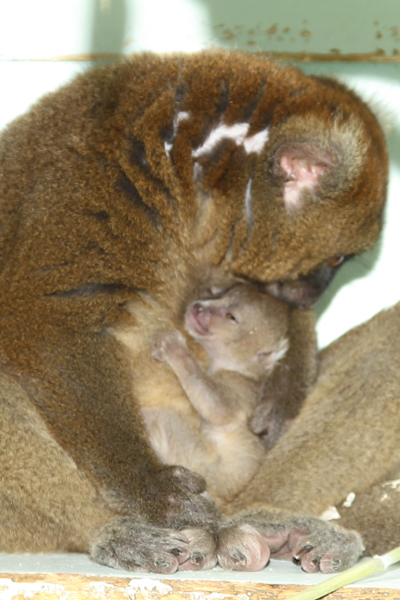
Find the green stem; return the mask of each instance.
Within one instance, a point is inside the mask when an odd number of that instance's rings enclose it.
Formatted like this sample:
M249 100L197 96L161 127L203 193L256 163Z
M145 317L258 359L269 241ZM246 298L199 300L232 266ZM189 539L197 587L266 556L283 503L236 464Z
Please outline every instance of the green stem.
M394 563L400 561L400 546L381 556L377 556L367 561L357 565L327 580L291 596L286 600L316 600L348 584L353 583L371 575L381 572Z

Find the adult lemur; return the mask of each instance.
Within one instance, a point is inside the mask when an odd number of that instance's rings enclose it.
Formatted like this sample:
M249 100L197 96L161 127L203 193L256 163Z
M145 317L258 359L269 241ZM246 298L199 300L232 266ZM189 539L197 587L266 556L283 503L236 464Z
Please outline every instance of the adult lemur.
M382 132L367 106L341 84L324 78L307 77L296 69L279 66L266 57L235 52L209 51L197 54L165 56L145 54L79 76L70 84L45 98L5 129L0 141L0 293L1 429L0 549L6 551L85 551L106 564L129 569L142 568L163 572L203 566L202 554L215 554L214 536L218 521L213 503L203 495L204 481L189 471L163 465L150 447L132 391L129 356L112 332L117 328L136 327L146 343L147 330L136 317L144 309L149 322L153 310L174 327L182 327L184 310L213 276L231 282L249 280L278 297L299 306L309 306L325 288L340 262L371 247L379 235L387 178L387 157ZM303 553L302 563L317 550L327 557L323 569L335 568L338 554L346 565L358 556L361 546L356 535L314 518L294 517L280 509L291 506L289 490L279 496L279 509L267 508L269 480L261 473L251 492L250 523L263 524L262 533L278 530L291 540L289 555ZM332 486L325 475L323 484L329 492ZM247 496L243 493L239 505L244 508Z

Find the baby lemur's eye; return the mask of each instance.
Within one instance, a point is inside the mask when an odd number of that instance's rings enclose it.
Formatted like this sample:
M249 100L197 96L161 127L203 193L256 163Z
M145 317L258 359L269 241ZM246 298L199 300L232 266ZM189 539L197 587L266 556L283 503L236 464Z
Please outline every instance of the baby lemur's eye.
M238 319L231 313L227 312L229 313L226 313L226 317L233 322L238 323Z

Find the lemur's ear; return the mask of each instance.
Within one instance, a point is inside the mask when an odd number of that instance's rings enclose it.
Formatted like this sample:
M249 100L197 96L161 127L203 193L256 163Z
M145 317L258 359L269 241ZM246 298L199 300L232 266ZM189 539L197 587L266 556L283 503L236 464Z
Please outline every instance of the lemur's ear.
M294 116L290 118L272 134L273 156L273 170L275 175L283 177L283 200L287 209L300 208L307 193L321 200L329 197L336 198L339 190L351 186L359 174L367 149L367 145L363 139L361 129L355 120L341 121L337 120L333 123L325 123L312 115L302 116Z
M318 145L304 142L305 143L287 143L280 147L276 155L276 162L284 172L286 180L284 187L284 203L287 208L297 207L301 205L303 191L307 189L312 191L318 185L321 178L330 170L334 169L337 162L337 158L334 153L321 149Z

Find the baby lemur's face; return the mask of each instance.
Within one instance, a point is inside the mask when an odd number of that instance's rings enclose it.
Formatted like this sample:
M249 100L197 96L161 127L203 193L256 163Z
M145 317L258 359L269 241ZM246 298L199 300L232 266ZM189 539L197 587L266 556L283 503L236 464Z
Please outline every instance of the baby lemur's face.
M246 376L257 379L269 373L277 362L285 353L288 347L286 336L288 323L288 306L247 284L237 284L220 297L197 301L190 305L185 314L185 327L188 333L205 348L210 360L210 367L213 372L223 369L238 372Z

